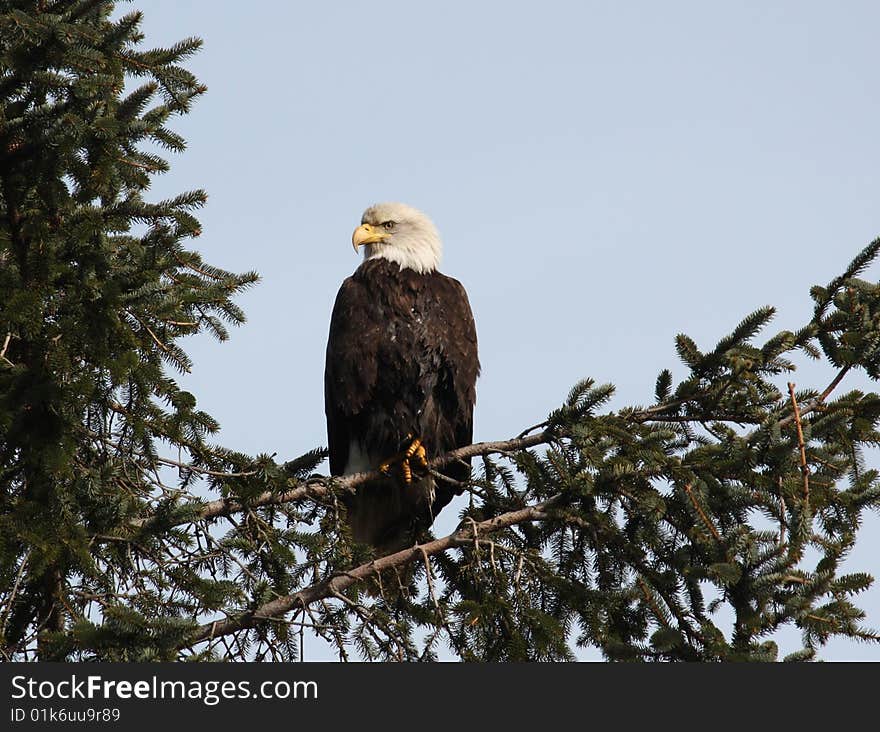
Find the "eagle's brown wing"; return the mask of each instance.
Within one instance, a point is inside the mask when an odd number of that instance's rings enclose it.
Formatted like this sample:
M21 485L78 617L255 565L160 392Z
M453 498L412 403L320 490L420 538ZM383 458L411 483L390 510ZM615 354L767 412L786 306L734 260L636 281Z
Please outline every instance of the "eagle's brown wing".
M384 260L369 260L344 282L338 294L331 319L325 374L325 404L332 475L377 468L378 463L393 456L409 436L421 438L430 458L471 442L476 379L479 369L474 321L464 288L458 281L438 273L420 274ZM453 485L428 476L408 486L389 479L362 487L354 498L346 499L354 539L389 548L414 528L429 526L437 512L458 492ZM458 481L467 479L468 468L460 463L444 467L443 473ZM359 449L361 460L354 460L351 449Z

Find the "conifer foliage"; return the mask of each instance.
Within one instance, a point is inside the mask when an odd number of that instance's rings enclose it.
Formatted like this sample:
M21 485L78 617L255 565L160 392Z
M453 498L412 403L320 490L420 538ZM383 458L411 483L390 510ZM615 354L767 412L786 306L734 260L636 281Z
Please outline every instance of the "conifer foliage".
M803 646L788 658L807 661L834 635L877 642L855 600L873 581L868 572L841 572L865 512L880 505L879 473L866 465L863 450L879 441L880 395L844 389L851 371L880 378L880 287L860 276L880 251L880 239L867 246L841 275L811 292L815 310L803 328L762 337L775 311L759 308L707 351L682 333L674 343L687 374L676 383L669 369L658 375L652 405L607 410L613 387L583 380L544 422L507 441L474 445L432 460L433 467L463 456L478 457L457 531L384 558L348 540L339 496L364 482L365 476L330 479L314 473L325 456L320 448L286 463L220 448L209 441L219 427L174 380L191 365L179 341L202 331L221 339L244 318L233 298L258 278L217 270L188 247L201 230L193 213L206 199L200 190L155 203L146 196L153 176L168 171L164 153L183 151L184 141L167 126L205 90L181 64L200 46L194 38L165 49L143 50L139 12L116 16L111 0L0 0L0 655L6 659L300 659L305 634L320 636L344 659L430 660L448 652L468 661L572 659L576 646L591 646L613 660L775 660L780 656L774 637L783 625L799 628ZM827 361L834 373L818 389L787 384L796 353Z
M140 50L139 13L110 21L114 3L95 0L30 2L15 0L0 3L0 337L0 584L5 602L0 617L0 636L10 655L17 655L42 633L41 657L64 658L75 646L65 633L93 633L87 644L118 643L122 648L148 624L159 648L177 630L176 616L154 608L171 577L142 567L158 540L151 535L136 538L143 555L132 554L128 543L112 539L127 520L186 487L188 475L174 488L163 485L159 445L187 455L198 468L226 467L235 458L208 446L205 439L218 428L210 416L196 409L195 397L179 389L171 374L191 368L178 338L206 330L223 339L226 325L244 320L232 296L255 281L255 274L235 275L207 266L185 243L200 233L194 213L206 200L203 191L191 191L166 201L150 202L143 198L153 176L169 169L160 151L181 152L185 142L167 126L173 116L185 113L205 88L180 65L201 43L191 38L166 49ZM84 612L90 599L101 603L103 622L91 628ZM217 590L199 587L176 600L182 608ZM189 567L175 568L181 588L191 584Z

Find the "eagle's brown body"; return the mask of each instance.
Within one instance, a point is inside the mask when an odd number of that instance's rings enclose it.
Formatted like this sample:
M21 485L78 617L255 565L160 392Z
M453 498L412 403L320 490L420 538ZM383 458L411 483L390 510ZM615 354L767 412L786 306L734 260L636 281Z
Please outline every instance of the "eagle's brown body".
M420 273L382 258L367 259L340 287L332 315L325 368L325 396L331 475L338 475L376 469L380 463L397 454L408 439L420 438L430 458L471 442L476 381L479 371L475 325L466 293L460 282L435 271ZM373 545L380 552L396 551L412 543L419 530L429 527L437 513L459 492L453 484L417 473L408 485L398 470L387 478L361 487L346 503L353 540ZM440 471L456 482L468 478L468 466L453 462Z

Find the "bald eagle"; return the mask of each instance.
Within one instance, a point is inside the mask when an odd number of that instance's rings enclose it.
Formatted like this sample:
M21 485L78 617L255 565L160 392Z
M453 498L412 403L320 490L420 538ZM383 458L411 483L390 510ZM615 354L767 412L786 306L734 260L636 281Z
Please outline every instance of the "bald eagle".
M467 295L460 282L437 271L442 247L437 229L424 213L401 203L383 203L367 208L351 239L355 250L363 249L364 259L353 275L342 283L332 312L325 366L325 402L331 474L335 476L378 470L387 477L359 487L356 494L345 499L352 540L372 546L377 554L386 554L410 546L460 490L457 484L469 477L469 464L455 463L441 468L441 474L451 480L437 479L426 471L428 459L471 443L476 380L480 371L475 325Z

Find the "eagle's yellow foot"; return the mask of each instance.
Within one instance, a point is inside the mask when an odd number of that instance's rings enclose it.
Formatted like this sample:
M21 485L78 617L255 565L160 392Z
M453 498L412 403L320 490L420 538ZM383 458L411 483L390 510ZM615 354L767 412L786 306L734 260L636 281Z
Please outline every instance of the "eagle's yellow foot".
M420 469L428 470L428 465L425 448L419 438L414 438L406 449L383 462L379 465L378 470L384 474L390 475L395 464L399 463L404 480L407 485L411 484L413 477L412 464L413 460ZM410 439L412 435L408 435L406 439Z
M426 471L429 469L426 452L424 447L420 441L416 441L419 443L414 452L413 456L415 459L418 466L422 469Z

